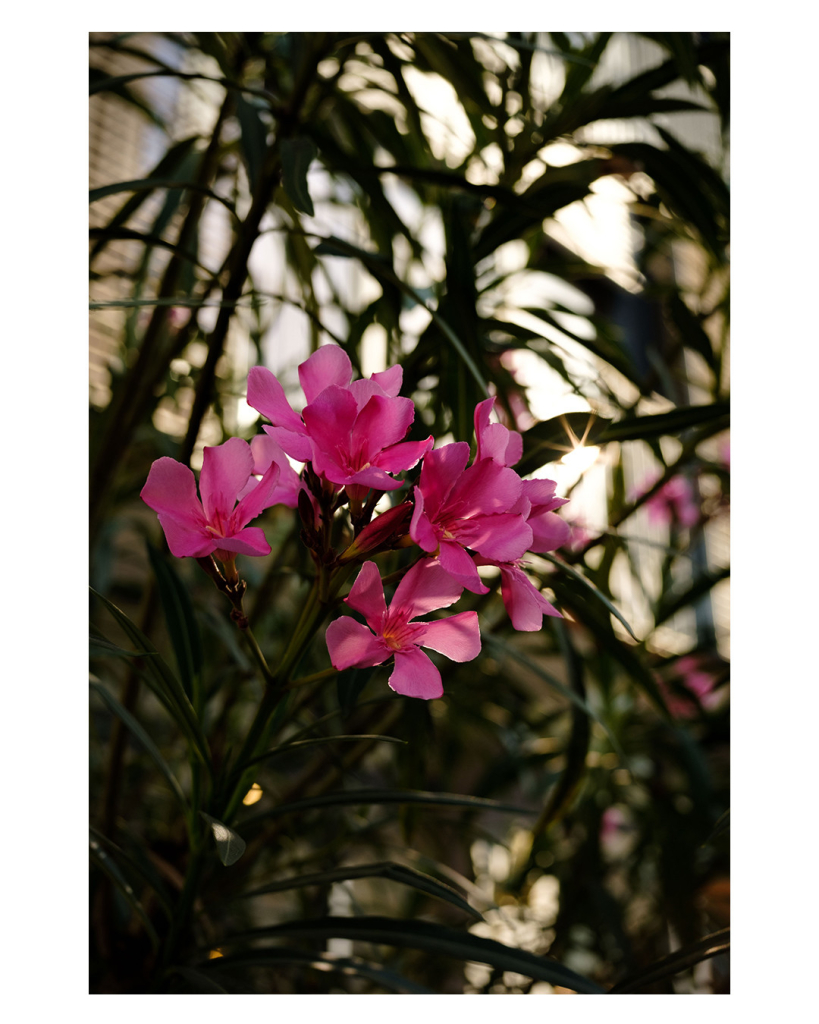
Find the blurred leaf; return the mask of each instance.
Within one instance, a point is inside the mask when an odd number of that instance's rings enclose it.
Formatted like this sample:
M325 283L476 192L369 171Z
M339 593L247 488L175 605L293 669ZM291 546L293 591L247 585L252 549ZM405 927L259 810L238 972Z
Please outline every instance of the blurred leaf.
M109 227L97 228L93 227L89 229L89 237L105 242L116 240L133 240L141 242L148 246L153 246L165 249L202 270L210 277L211 272L207 267L200 263L195 252L182 249L158 235L123 227Z
M174 180L169 178L146 178L119 182L89 190L89 203L94 203L107 196L124 192L131 192L135 193L148 192L159 189L171 189L195 191L204 194L218 202L230 211L232 215L236 217L235 207L233 203L210 188L195 181ZM113 226L113 220L108 226Z
M123 723L143 746L166 780L185 814L189 813L188 805L182 789L156 745L141 725L104 686L92 681L90 685L108 707Z
M220 821L201 810L200 815L210 826L216 844L219 857L224 866L231 866L242 856L246 848L246 843L237 833Z
M170 147L144 180L162 180L178 176L181 168L185 165L198 140L198 136L192 136L184 139ZM150 191L141 189L126 202L108 223L107 228L113 229L125 224L136 212L148 198ZM109 240L104 238L97 241L91 251L90 258L91 263ZM134 181L129 183L136 187L140 182Z
M730 830L730 809L727 809L718 819L706 842L711 842Z
M90 96L105 91L110 92L137 109L148 117L148 119L164 131L166 127L165 122L149 104L132 90L128 88L127 83L133 76L126 76L112 77L106 72L90 66L89 72Z
M165 886L150 861L144 855L139 862L132 856L93 827L89 827L91 839L112 852L115 856L153 889L159 902L166 914L169 920L173 918L173 907Z
M267 128L259 114L259 110L255 102L248 101L242 95L237 95L235 100L236 106L236 114L239 121L241 132L241 150L247 170L251 192L255 189L260 181L267 149Z
M114 656L131 658L144 656L149 652L143 651L130 651L118 646L106 638L92 625L89 638L90 648L90 657L97 657Z
M730 945L730 929L726 928L711 934L696 942L674 952L642 971L611 987L609 994L633 993L666 978L686 970L704 960L729 951Z
M609 422L601 432L596 443L605 443L609 441L628 441L666 436L675 436L690 428L707 424L715 427L714 432L725 428L730 412L730 404L728 400L721 400L709 405L680 407L664 413L632 417L628 416L615 422Z
M730 577L730 569L726 567L703 572L683 591L679 593L672 592L663 594L659 602L654 615L655 627L665 622L680 610L695 603L706 594L718 583Z
M341 742L359 742L363 741L386 742L403 745L407 745L407 741L394 737L375 734L356 734L352 735L337 735L322 737L310 740L300 740L283 744L247 761L248 765L268 760L278 755L293 752L298 752L304 748Z
M684 344L701 355L711 369L715 370L716 360L713 345L710 338L704 329L699 319L691 310L678 293L674 292L667 299L669 315L674 327L678 330Z
M246 893L241 893L240 898L250 898L267 893L287 890L310 885L321 885L360 878L378 877L401 883L453 904L474 918L481 920L483 916L468 904L466 900L452 888L410 867L388 861L376 863L347 866L338 869L300 876L272 883Z
M418 949L461 960L485 963L504 971L511 971L587 994L603 994L604 990L594 982L578 974L556 961L485 938L422 920L401 920L375 916L363 916L358 918L334 917L297 921L256 929L230 938L231 942L240 940L270 938L282 935L297 935L325 940L331 938L345 938L356 941Z
M280 145L283 175L283 186L290 200L296 208L310 216L314 216L314 209L307 185L307 177L310 166L317 153L315 143L307 137L302 136L294 138L283 138Z

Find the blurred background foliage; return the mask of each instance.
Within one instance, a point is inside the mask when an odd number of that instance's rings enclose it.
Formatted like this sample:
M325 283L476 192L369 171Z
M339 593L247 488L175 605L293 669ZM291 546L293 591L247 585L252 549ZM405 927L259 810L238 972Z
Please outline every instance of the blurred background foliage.
M728 221L729 43L724 33L181 33L91 35L91 198L90 527L92 600L91 797L91 991L556 993L581 989L559 966L588 979L588 991L727 992L728 895ZM484 651L474 663L442 663L445 697L430 704L390 694L384 666L296 688L281 714L278 752L260 766L257 786L231 825L248 846L233 867L206 859L183 932L168 940L185 900L190 838L176 800L198 799L184 734L157 695L156 672L202 690L199 724L217 761L242 739L263 690L219 595L191 559L171 560L154 515L137 497L153 460L166 454L200 469L202 447L259 431L258 415L244 401L248 368L269 365L298 404L296 365L325 342L339 343L362 375L399 362L418 411L411 436L472 441L472 410L490 389L502 418L525 437L520 472L556 478L574 534L570 546L527 567L564 614L534 633L514 633L497 592L461 599L480 612ZM274 553L243 563L251 623L271 665L287 640L312 572L294 511L276 506L261 519ZM299 669L308 679L330 665L320 636ZM525 951L508 960L478 939Z

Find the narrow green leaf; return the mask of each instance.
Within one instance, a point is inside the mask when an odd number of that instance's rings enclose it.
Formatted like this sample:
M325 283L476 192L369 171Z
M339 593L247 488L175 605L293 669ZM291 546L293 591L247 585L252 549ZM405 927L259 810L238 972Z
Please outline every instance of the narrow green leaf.
M108 707L123 723L143 746L166 780L184 812L187 816L189 810L188 805L182 789L156 745L141 725L103 685L91 681L90 685Z
M405 978L398 973L382 966L370 963L360 958L340 956L332 953L311 953L288 947L256 949L249 953L230 954L209 960L201 965L203 971L226 974L233 967L278 967L282 965L292 965L324 972L338 973L346 977L353 975L373 981L392 992L410 994L434 994L431 990Z
M609 994L635 993L656 982L681 972L704 960L729 951L730 945L730 929L726 928L713 933L700 940L670 954L653 965L615 985L609 990Z
M133 658L145 656L148 652L144 651L133 651L127 650L115 644L106 638L92 627L92 631L89 637L90 657L99 657L112 656Z
M227 990L206 974L192 968L180 966L174 966L169 969L169 973L174 973L185 979L197 993L204 994L229 994Z
M451 887L412 868L393 862L383 862L342 867L338 869L295 877L276 882L243 894L238 898L250 898L271 892L284 891L311 885L321 885L360 878L379 877L404 884L451 903L475 918L481 920L483 916Z
M128 76L110 77L107 72L90 66L89 75L90 96L103 91L111 92L146 115L155 125L164 130L166 126L164 121L150 105L127 86Z
M280 805L267 811L250 816L242 822L242 828L247 829L253 827L268 819L282 815L321 807L336 806L358 806L378 804L423 804L429 806L450 806L463 807L478 811L488 809L509 813L532 814L531 809L515 805L511 805L488 799L457 794L439 793L412 790L408 791L392 790L360 789L316 796Z
M416 290L401 280L392 270L387 260L378 253L370 253L333 236L322 239L319 245L313 250L316 255L332 255L359 259L380 283L387 282L398 287L401 291L426 310L459 354L477 382L484 395L488 395L486 384L480 371L462 341L440 314L429 306Z
M618 620L625 628L635 641L639 642L634 632L620 610L588 579L575 569L560 559L547 553L538 556L550 562L561 570L571 576L586 587Z
M165 887L152 864L144 856L141 863L127 852L92 826L88 826L91 839L111 851L118 860L129 868L154 890L158 900L167 915L169 920L173 918L173 909L171 901Z
M314 209L307 185L307 175L311 164L317 153L315 143L309 138L301 136L281 140L281 154L283 178L282 184L290 200L296 208L310 216L314 216Z
M132 888L111 856L105 851L97 840L92 837L90 841L90 852L92 859L101 869L119 890L143 924L155 951L159 949L159 938L141 903L137 898Z
M195 708L196 703L193 699L204 660L201 637L193 606L189 594L172 565L148 542L148 554L157 579L158 590L182 683Z
M247 766L267 760L282 754L293 752L298 752L300 749L339 742L353 742L368 741L385 742L403 745L407 745L407 741L396 737L373 734L347 734L322 737L310 740L303 740L286 743L257 756L246 762Z
M488 633L483 638L483 645L490 650L494 650L501 657L507 655L531 671L601 726L624 767L628 767L628 761L616 737L604 720L597 714L591 706L572 689L567 687L549 673L544 670L538 662L528 657L502 638Z
M253 930L231 937L230 942L252 939L271 938L281 935L296 935L321 939L336 938L417 949L466 961L485 963L504 971L508 970L587 994L603 994L604 990L594 982L578 974L556 961L488 939L426 921L400 920L377 916L327 917L315 920L301 920Z
M222 822L200 810L201 817L210 825L220 859L224 866L231 866L241 857L246 848L246 843L239 835Z
M116 606L92 588L88 588L106 607L132 642L148 652L143 658L144 678L175 720L185 735L191 748L203 763L210 769L211 762L209 748L193 708L180 682L158 653L152 643L132 621Z
M145 178L113 183L89 190L89 203L92 204L107 196L127 192L135 193L160 189L171 189L196 191L206 195L223 205L236 218L235 206L230 200L218 194L210 188L194 181L183 181L166 178Z

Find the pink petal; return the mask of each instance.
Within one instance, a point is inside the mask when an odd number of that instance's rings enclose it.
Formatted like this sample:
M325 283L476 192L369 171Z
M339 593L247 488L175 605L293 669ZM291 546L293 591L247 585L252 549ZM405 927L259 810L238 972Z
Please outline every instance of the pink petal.
M301 432L297 433L283 428L264 425L263 429L268 436L275 440L285 453L300 462L306 462L311 460L313 451L312 444L302 424Z
M176 557L203 557L213 552L217 546L211 534L204 527L204 516L202 526L194 526L171 513L159 512L158 517L171 552Z
M140 494L143 501L156 512L171 516L191 527L205 528L206 522L202 507L197 495L195 477L190 468L169 457L163 457L153 462L146 482Z
M417 641L422 646L438 652L456 662L467 662L477 657L481 649L481 641L477 611L467 611L424 624L425 628L424 632Z
M350 441L350 451L354 457L361 452L361 464L374 462L377 454L384 449L401 441L405 436L414 419L415 408L411 398L392 398L374 395L359 413L354 425Z
M263 475L270 464L274 463L279 466L280 472L276 493L276 498L273 504L280 503L292 508L296 508L300 481L299 476L291 465L285 453L275 438L266 434L255 435L251 442L251 450L254 456L254 472Z
M348 668L378 665L386 661L392 652L383 641L373 635L367 627L348 616L344 616L328 624L325 637L331 661L334 667L340 671Z
M556 485L555 481L544 479L526 480L522 482L522 492L530 500L534 514L538 514L548 511L552 511L561 506L568 503L568 499L557 497L555 493Z
M425 455L419 482L429 517L433 520L456 482L462 475L469 459L469 445L465 442L456 442L429 452Z
M381 633L384 620L387 612L382 582L377 565L371 561L365 561L345 601L350 607L362 614L374 631Z
M226 525L237 499L238 494L244 487L253 471L253 458L249 444L239 438L232 438L222 444L214 447L205 446L203 454L203 464L200 476L200 492L207 521L215 526L219 519Z
M410 535L413 541L426 551L431 553L437 550L439 543L437 535L425 513L423 493L417 485L414 489L414 506L410 526Z
M496 515L476 516L459 524L454 532L459 542L493 561L502 562L510 562L522 556L529 548L532 542L533 530L522 516L509 513L503 513Z
M262 478L252 490L241 499L230 517L230 523L231 531L238 531L259 515L265 509L276 503L275 493L277 488L280 474L280 467L272 462Z
M433 610L448 607L457 601L464 587L454 580L439 563L425 559L411 567L399 583L390 606L390 617L398 616L407 622L412 619Z
M514 470L504 467L490 458L475 463L460 476L449 496L448 507L457 508L463 517L470 517L475 515L505 512L517 501L521 493L522 481Z
M490 589L483 584L473 561L459 544L449 541L442 540L440 544L438 559L443 568L457 581L473 593L484 594Z
M514 629L522 631L536 631L542 627L542 618L544 614L560 617L560 613L546 600L523 571L517 567L501 565L502 597Z
M267 418L275 426L283 427L298 434L304 434L304 428L300 418L292 409L278 380L268 368L256 366L249 371L247 397L248 404Z
M258 527L247 527L228 537L214 537L215 547L226 551L255 556L263 556L271 553L271 549L262 529Z
M390 397L396 397L399 393L402 385L403 377L403 368L399 365L395 365L382 372L377 372L372 374L371 379L380 385L384 392Z
M314 447L314 456L316 450L331 457L339 464L343 461L342 453L349 450L349 440L358 412L355 400L348 390L332 385L324 389L318 397L302 411L307 432Z
M389 679L389 686L396 692L406 696L424 699L435 699L443 696L443 688L440 673L428 657L416 647L411 647L395 652L395 667Z
M411 441L394 444L378 454L373 461L377 465L388 472L393 473L401 472L413 468L423 456L433 448L433 438L431 434L425 441Z
M537 516L530 516L528 521L533 533L533 540L529 547L532 552L541 553L554 550L568 543L571 535L571 528L567 522L552 512L547 512Z
M346 388L350 383L352 376L352 365L345 351L335 344L323 345L298 367L299 379L308 404L314 401L325 388L334 385Z

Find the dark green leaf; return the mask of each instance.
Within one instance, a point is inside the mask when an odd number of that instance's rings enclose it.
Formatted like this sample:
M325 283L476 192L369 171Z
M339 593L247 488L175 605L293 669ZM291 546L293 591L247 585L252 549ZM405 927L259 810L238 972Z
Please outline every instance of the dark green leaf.
M111 92L144 114L156 125L164 130L165 123L152 107L132 90L128 88L127 83L133 76L110 77L107 72L91 67L89 73L90 95L104 91Z
M194 704L193 697L203 663L202 643L199 628L189 594L172 565L154 546L148 543L149 558L157 579L158 590L182 683L188 696Z
M488 939L429 922L416 920L400 920L375 916L364 916L359 918L336 917L297 921L253 930L231 938L230 943L242 939L257 939L287 935L297 935L325 940L329 938L346 938L351 940L417 949L461 960L485 963L504 971L508 970L587 994L603 994L604 990L594 982L578 974L556 961Z
M310 885L321 885L360 878L379 877L404 884L451 903L476 919L482 919L482 915L468 904L466 900L452 888L412 868L392 862L377 863L348 866L329 871L299 876L273 883L246 893L241 894L241 898L250 898L267 893L292 889Z
M168 710L184 733L191 748L206 766L210 767L210 752L199 722L183 687L175 675L160 656L151 642L121 610L92 588L89 589L101 601L116 620L131 641L148 652L143 661L145 678L152 690Z
M183 181L166 178L145 178L114 183L94 189L89 190L89 203L94 203L107 196L127 192L139 193L152 191L158 189L171 189L195 191L202 193L217 201L224 206L236 217L235 208L231 201L221 196L209 188L195 181Z
M396 972L382 966L369 963L357 957L346 957L331 953L309 953L294 948L276 947L255 950L247 953L230 954L212 959L202 964L203 971L227 974L232 967L278 967L282 965L292 965L324 972L336 972L346 977L357 976L373 981L392 992L412 994L434 994L431 990L405 978Z
M689 968L706 959L728 952L730 945L730 929L726 928L711 934L698 941L672 953L668 956L658 961L652 966L626 979L611 988L608 994L617 994L637 992L646 987Z
M709 405L680 407L665 413L624 418L615 422L608 423L599 435L597 443L605 443L609 441L627 441L678 435L688 429L705 424L710 424L721 430L727 425L726 421L730 413L730 403L725 399Z
M281 154L284 188L290 200L296 208L310 216L314 216L314 209L307 185L307 175L311 164L317 153L315 144L310 138L300 137L283 139L281 143Z
M109 708L123 723L143 746L167 781L185 814L187 814L189 809L182 789L156 745L151 738L140 724L105 687L92 681L91 686Z
M90 653L91 657L97 657L112 656L133 658L145 656L148 652L144 651L133 651L127 650L113 643L92 627L92 631L89 638L90 646Z
M463 807L478 811L488 809L510 813L532 814L529 808L501 803L497 801L457 794L412 791L360 789L351 791L326 794L295 801L249 817L242 824L244 830L253 827L265 820L285 814L331 806L360 806L378 804L423 804L429 806L450 806Z
M91 837L90 842L90 851L92 859L103 871L122 894L126 900L143 924L155 951L159 949L159 939L155 930L141 903L137 898L132 888L111 856L106 852L95 838Z

